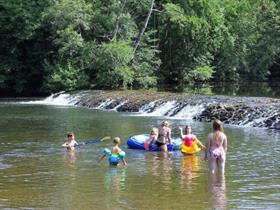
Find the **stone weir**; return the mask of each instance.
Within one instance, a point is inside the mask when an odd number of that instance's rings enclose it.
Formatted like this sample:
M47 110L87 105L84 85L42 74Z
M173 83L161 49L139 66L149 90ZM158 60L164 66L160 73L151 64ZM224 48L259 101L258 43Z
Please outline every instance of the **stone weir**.
M73 93L60 93L51 96L53 100L62 96L66 97L70 104L85 107L98 109L113 110L120 112L134 112L157 116L164 116L191 119L199 121L209 122L215 119L219 119L225 123L228 124L253 127L263 127L275 129L280 129L280 99L260 97L241 97L219 96L207 96L182 94L167 92L158 92L149 90L137 91L84 91Z

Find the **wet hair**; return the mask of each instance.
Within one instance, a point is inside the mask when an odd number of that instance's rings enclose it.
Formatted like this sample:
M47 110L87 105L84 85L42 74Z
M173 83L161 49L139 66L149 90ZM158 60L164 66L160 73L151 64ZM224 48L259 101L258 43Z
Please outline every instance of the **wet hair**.
M215 131L219 131L223 132L224 131L222 122L219 120L217 119L213 121L213 130Z
M69 132L68 134L67 132L67 138L74 136L74 133L73 132Z
M163 121L161 125L164 126L168 126L169 125L168 121L164 120L166 121Z
M115 137L113 140L113 143L116 144L120 144L120 138L119 137Z

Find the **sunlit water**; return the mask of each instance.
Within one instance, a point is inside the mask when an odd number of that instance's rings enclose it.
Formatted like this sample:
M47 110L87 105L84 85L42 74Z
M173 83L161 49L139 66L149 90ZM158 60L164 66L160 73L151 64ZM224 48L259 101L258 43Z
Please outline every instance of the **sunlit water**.
M225 180L220 182L209 177L207 165L203 160L203 153L193 156L184 157L178 151L168 158L162 158L159 153L127 149L126 140L129 136L147 132L153 127L159 125L163 118L148 116L138 116L65 106L31 105L1 103L0 107L0 178L0 209L127 209L280 209L280 135L278 131L227 126L225 130L229 140L229 149L227 158ZM75 131L77 141L83 141L105 136L119 136L122 140L122 147L126 153L127 167L109 167L105 160L98 165L97 160L102 154L103 149L111 144L110 140L104 142L82 146L72 153L67 153L60 145L64 142L67 131ZM200 140L204 143L207 135L211 130L211 124L171 118L170 123L175 135L179 134L176 127L191 124Z

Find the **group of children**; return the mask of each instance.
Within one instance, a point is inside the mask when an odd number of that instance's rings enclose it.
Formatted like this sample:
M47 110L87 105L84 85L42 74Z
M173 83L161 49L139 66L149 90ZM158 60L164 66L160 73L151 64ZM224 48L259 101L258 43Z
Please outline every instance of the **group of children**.
M120 146L119 148L120 143L120 139L119 137L115 137L113 140L113 145L111 149L104 149L103 156L97 161L99 162L103 160L107 155L108 159L108 160L111 165L118 165L120 161L121 161L123 165L127 165L127 164L124 158L125 158L125 152L121 150ZM67 140L60 146L67 148L68 151L73 151L75 150L75 146L77 146L79 145L77 141L75 140L75 136L73 132L71 132L67 134Z
M217 167L219 172L224 173L225 159L227 148L227 138L223 132L222 122L216 119L213 123L213 132L208 135L207 145L205 147L192 132L191 126L186 126L185 133L183 135L183 129L179 126L179 135L183 142L181 148L181 152L184 154L191 155L201 150L205 150L205 160L209 159L209 167L211 174L215 172L215 168ZM168 122L164 120L160 129L154 128L151 131L149 137L144 144L145 150L149 150L150 145L155 143L159 147L162 152L167 152L167 143L171 144L171 130L168 126ZM120 143L120 138L116 136L113 140L113 146L109 149L105 149L102 157L98 161L98 162L102 161L105 157L108 157L108 160L111 165L118 165L121 161L123 165L127 165L125 158L125 152L119 147ZM68 151L74 150L75 146L79 145L75 139L74 133L67 133L67 141L61 147L66 147Z

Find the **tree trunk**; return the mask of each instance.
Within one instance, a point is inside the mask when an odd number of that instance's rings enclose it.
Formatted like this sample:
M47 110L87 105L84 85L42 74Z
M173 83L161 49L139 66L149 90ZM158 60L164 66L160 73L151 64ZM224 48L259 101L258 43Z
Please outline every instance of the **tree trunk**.
M117 37L117 35L119 31L119 27L120 17L123 12L124 9L127 2L127 0L124 0L123 4L122 5L121 9L116 19L116 21L114 33L112 39L112 41L116 39Z
M155 0L152 0L150 9L146 18L145 21L144 25L138 36L136 41L135 42L134 51L134 55L137 49L140 44L142 38L146 29L150 18L153 10Z

